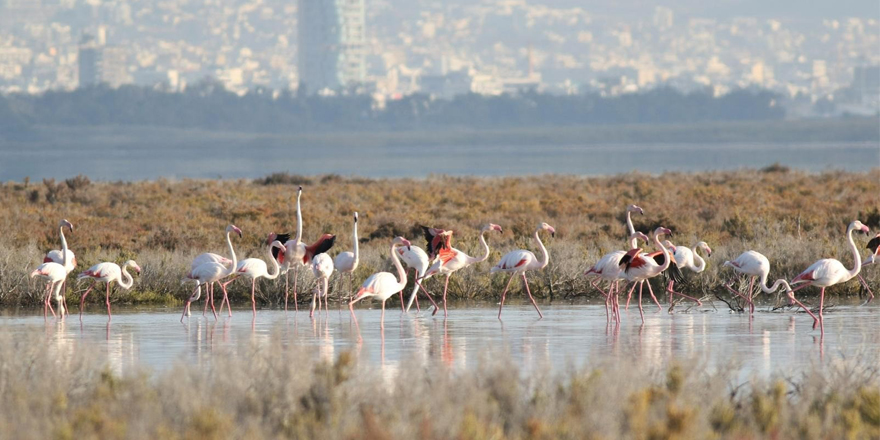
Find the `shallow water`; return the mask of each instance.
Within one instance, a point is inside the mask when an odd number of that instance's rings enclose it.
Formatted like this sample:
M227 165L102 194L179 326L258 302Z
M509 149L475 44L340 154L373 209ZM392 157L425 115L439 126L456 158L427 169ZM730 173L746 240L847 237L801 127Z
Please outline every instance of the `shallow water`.
M775 163L810 171L836 170L867 171L880 165L880 149L875 142L757 143L687 144L658 143L566 145L452 145L439 147L409 146L323 146L319 148L293 148L283 143L248 144L243 147L260 153L241 156L242 145L233 141L211 146L211 157L205 158L203 144L150 143L147 147L135 141L117 143L81 145L74 149L42 145L17 146L0 144L0 181L11 180L72 177L81 173L98 180L139 180L160 178L254 178L281 171L310 175L332 173L370 177L424 177L430 174L493 176L546 174L608 175L633 171L656 173L671 171L685 172L763 167Z
M497 318L497 308L492 305L451 307L449 319L413 311L407 316L391 306L386 312L384 331L380 329L378 303L371 308L356 309L358 327L347 310L332 305L329 313L322 312L310 320L307 311L259 310L254 321L249 310L238 306L231 317L202 317L200 311L180 324L179 309L118 307L110 324L102 313L86 314L81 325L77 315L60 322L31 313L1 316L0 325L3 331L22 334L40 330L57 350L72 350L83 343L97 348L113 370L122 373L143 365L161 371L179 362L194 364L210 363L214 355L229 355L240 342L271 343L297 347L322 358L333 359L342 351L353 350L362 361L393 374L402 364L442 364L455 369L474 368L486 353L505 352L526 371L547 367L557 369L609 360L658 365L673 358L714 368L736 364L743 379L755 375L765 376L780 371L790 372L818 363L858 357L870 363L880 363L880 307L837 306L826 312L826 337L811 329L811 319L805 314L757 312L753 318L709 307L671 315L646 305L645 325L641 325L637 308L624 311L621 326L607 326L602 305L543 305L544 319L540 319L530 304L505 305L501 322Z

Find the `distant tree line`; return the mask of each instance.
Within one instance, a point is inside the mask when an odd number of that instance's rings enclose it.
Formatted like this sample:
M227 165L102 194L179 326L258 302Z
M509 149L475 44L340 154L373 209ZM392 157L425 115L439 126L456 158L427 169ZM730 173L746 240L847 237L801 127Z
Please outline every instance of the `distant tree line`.
M604 98L598 94L556 95L529 92L513 95L488 96L473 94L461 95L451 99L432 99L427 95L417 94L386 102L382 108L369 95L308 96L291 91L276 92L266 89L255 89L242 96L226 90L216 81L203 81L177 94L148 87L126 86L115 89L100 86L67 91L50 91L39 95L13 94L0 97L0 134L27 130L36 125L139 125L226 130L282 132L317 132L324 131L441 129L454 127L485 128L640 123L685 123L715 121L782 119L785 113L776 94L765 90L737 90L715 98L710 91L683 92L669 88L660 88L644 92Z

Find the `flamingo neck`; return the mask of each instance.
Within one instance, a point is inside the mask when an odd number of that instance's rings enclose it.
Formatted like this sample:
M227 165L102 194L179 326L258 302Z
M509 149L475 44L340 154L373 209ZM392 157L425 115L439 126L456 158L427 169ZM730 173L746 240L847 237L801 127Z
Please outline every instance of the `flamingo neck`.
M127 270L130 265L127 263L123 265L121 272L122 272L122 279L118 281L119 286L125 289L130 289L133 284L133 279Z
M64 226L60 226L60 235L62 247L62 266L67 268L68 247L65 236L63 232Z
M301 193L298 192L297 196L296 207L297 216L296 217L297 222L296 227L296 235L294 240L298 245L301 241L302 237L302 223L301 206L300 201Z
M468 265L476 264L485 261L489 258L490 254L490 249L485 239L485 230L480 233L479 240L484 252L483 256L478 258L469 257Z
M662 272L666 270L670 266L672 258L673 258L667 250L663 245L659 238L655 233L654 238L655 245L663 252L665 256L663 265L660 266L658 272Z
M407 281L407 277L406 272L400 261L398 257L398 253L396 252L397 244L392 244L391 249L391 253L393 262L398 272L399 286L399 290L402 290L406 285Z
M696 273L700 273L704 271L706 267L706 263L704 259L699 255L700 247L694 246L692 249L694 255L694 259L696 263L695 270Z
M631 217L631 211L627 210L626 215L626 223L628 231L628 236L632 236L635 232ZM630 243L630 249L634 249L638 247L637 238L632 238L629 243Z
M232 262L228 270L227 269L227 274L233 274L237 267L237 259L231 240L230 232L226 232L226 238L228 247L231 257Z
M542 259L536 269L542 269L546 267L549 263L550 256L548 251L542 242L540 238L539 233L540 229L537 229L534 233L534 239L537 241L538 245L542 252Z
M760 285L761 289L766 293L771 294L777 291L780 286L784 286L787 290L791 290L790 286L786 280L782 279L777 279L771 287L766 287L766 281L767 275L763 275Z
M274 269L274 273L268 273L263 277L270 280L275 279L280 275L280 266L277 261L272 255L272 250L273 246L271 243L267 250L268 255L270 263Z
M357 265L359 258L359 253L358 232L357 227L358 223L355 220L353 228L353 265Z
M861 257L859 253L858 249L854 242L852 235L853 230L852 226L847 228L847 240L850 248L853 254L854 260L854 265L853 269L849 270L848 273L849 276L847 280L852 278L858 275L861 269L862 263Z

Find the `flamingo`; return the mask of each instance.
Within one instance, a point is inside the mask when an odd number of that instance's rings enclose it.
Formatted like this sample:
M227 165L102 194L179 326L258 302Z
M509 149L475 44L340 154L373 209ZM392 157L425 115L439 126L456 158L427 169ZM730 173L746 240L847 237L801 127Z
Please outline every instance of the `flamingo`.
M255 283L258 278L264 278L270 280L276 279L280 274L280 266L272 254L272 250L276 248L284 248L284 244L277 240L273 240L267 248L267 253L274 269L274 273L269 273L267 264L262 259L256 258L249 258L239 261L236 266L234 276L228 281L221 284L224 288L241 276L250 278L252 282L252 293L251 295L253 315L256 316L255 302ZM221 303L220 313L226 300ZM227 306L232 307L227 302Z
M673 259L676 265L679 269L686 268L696 273L702 273L706 267L706 262L699 254L700 249L705 253L707 257L711 257L712 251L708 244L704 241L699 241L691 248L683 246L675 246L670 240L665 240L664 244L667 248L672 250ZM696 302L699 307L702 303L699 299L677 292L673 289L675 281L671 276L666 290L669 294L670 313L673 306L673 295L678 295Z
M190 270L192 270L203 264L210 263L218 263L225 266L230 266L233 261L229 259L214 253L206 252L197 256L192 260ZM231 226L228 226L225 231L228 241L229 237L229 234L234 231ZM197 285L198 292L197 293L197 298L201 296L200 290L201 286Z
M880 232L876 236L869 241L866 247L872 252L867 256L862 264L863 267L872 264L880 262ZM857 274L858 278L869 294L869 299L864 304L870 303L874 297L873 293L864 279L861 274Z
M759 278L759 288L764 292L770 294L774 293L778 290L780 286L788 286L787 282L781 279L775 281L773 285L768 287L767 282L770 269L770 263L766 256L756 251L751 250L741 253L736 259L730 261L725 261L723 267L729 266L733 268L735 272L743 274L750 278L749 288L746 294L732 288L731 284L725 284L725 286L730 292L743 298L749 305L749 312L751 315L754 311L753 299L755 294L752 293L754 281Z
M366 279L355 296L349 303L350 312L357 326L357 320L352 306L357 302L367 297L376 297L382 302L381 327L384 330L385 301L395 294L402 292L407 283L407 276L396 251L400 247L411 247L410 241L402 237L398 236L392 240L390 253L392 258L393 263L397 270L397 278L394 274L387 272L379 272L372 275Z
M616 296L612 297L613 292L619 289L619 282L625 279L625 275L619 264L620 259L626 254L626 251L618 250L609 253L605 255L595 264L584 273L585 276L594 275L599 277L590 284L606 297L606 318L610 320L610 316L608 313L608 302L612 301L612 311L617 310L616 301ZM644 216L644 210L636 205L631 204L626 207L626 223L628 234L628 243L630 249L637 248L637 241L631 215L634 211ZM598 284L603 279L609 282L608 292L603 291ZM617 314L616 319L619 323L619 314Z
M50 299L54 297L62 319L67 312L60 292L68 273L69 258L73 258L73 253L68 250L66 241L62 228L67 227L72 233L73 229L73 225L65 219L60 221L62 250L58 251L61 257L61 262L45 261L30 274L31 278L38 276L47 279L46 291L44 301L44 320L48 315L48 311L51 310L53 317L57 317L50 303Z
M814 320L813 329L818 323L822 335L824 335L824 318L823 313L825 288L848 281L858 275L862 266L861 257L852 237L852 231L857 230L868 233L870 229L858 220L854 220L847 228L846 237L854 258L854 268L848 271L841 262L835 259L822 259L817 261L793 279L789 284L805 283L791 290L791 296L796 291L812 285L820 287L820 301L818 317L810 313ZM797 303L809 313L810 311L800 303Z
M358 213L354 212L353 241L353 252L349 251L342 252L336 256L333 262L335 269L339 272L341 277L343 273L347 273L349 278L349 296L351 296L351 288L353 285L353 272L357 269L359 262L359 248L357 227L358 223Z
M654 244L661 250L651 253L642 253L642 250L638 248L632 249L626 253L620 262L620 266L625 266L624 271L628 281L633 283L633 290L638 283L639 289L639 294L638 303L641 319L644 324L644 314L642 306L642 293L643 285L646 281L659 275L671 267L676 271L678 266L673 266L672 259L668 257L669 252L659 240L660 235L667 235L671 234L671 230L661 226L654 230ZM638 238L647 242L648 238L643 233L637 232ZM681 276L680 272L672 272L670 275L675 279ZM647 284L653 298L654 295L649 281Z
M484 252L483 256L478 258L472 257L459 250L452 247L446 247L439 252L439 257L429 269L425 272L424 276L429 277L438 274L446 274L443 293L444 316L448 316L447 307L447 292L449 279L451 275L457 271L478 263L482 262L488 259L490 254L490 249L485 239L485 233L494 230L503 233L502 228L498 225L490 223L482 227L479 237L480 244L483 248Z
M73 251L65 247L61 250L50 250L46 255L43 260L44 263L51 262L62 264L66 271L66 275L71 273L77 265L76 257ZM59 232L63 246L66 246L66 240L63 233L64 227L68 227L71 233L74 230L72 224L65 219L64 219L59 222ZM66 276L62 285L62 295L64 306L60 311L63 314L69 314L66 305ZM65 253L67 257L67 260L62 259Z
M512 274L502 294L499 309L498 319L501 320L501 314L506 294L513 279L517 275L521 275L527 293L540 318L544 318L530 291L526 275L526 272L530 270L542 270L549 264L549 254L546 248L540 239L539 233L541 230L550 231L551 237L555 236L555 228L544 222L539 224L534 233L534 238L543 254L543 259L539 261L535 255L530 251L521 249L509 252L490 270L490 273L503 272Z
M414 245L405 247L399 247L396 251L399 257L407 267L412 268L414 272L414 284L413 289L406 303L405 312L408 312L417 296L418 291L420 287L435 307L434 314L439 308L430 294L422 287L421 282L427 279L424 275L430 266L430 261L427 253L419 247ZM417 309L419 303L416 301Z
M328 291L328 281L334 270L334 264L332 259L325 253L319 253L312 258L311 268L314 276L318 281L323 283L323 291L319 290L314 296L313 294L310 310L310 317L313 317L315 308L315 302L317 297L319 312L320 310L320 297L322 292L324 299L325 313L328 309L327 303Z
M218 281L231 275L235 272L237 265L237 258L231 241L230 232L236 232L241 239L242 233L240 229L234 225L228 225L226 237L228 248L232 258L229 266L216 262L210 262L202 264L192 269L186 276L184 280L196 280L197 284L196 288L186 302L181 319L181 323L184 317L190 315L190 304L194 301L199 299L201 286L207 283L206 300L206 309L209 301L216 320L216 313L213 303L213 283ZM228 296L224 284L219 284L224 294L224 299L221 303L228 303ZM228 312L231 317L231 306Z
M110 309L110 284L115 281L122 288L127 290L131 288L133 284L133 278L127 271L128 267L132 267L138 273L142 272L140 266L133 260L127 260L122 267L112 262L105 262L94 265L77 276L77 280L88 278L93 279L92 283L85 293L81 296L80 313L80 320L82 323L82 318L85 299L92 289L96 286L98 282L102 282L106 284L106 295L105 299L108 312L108 321L112 320L112 315Z

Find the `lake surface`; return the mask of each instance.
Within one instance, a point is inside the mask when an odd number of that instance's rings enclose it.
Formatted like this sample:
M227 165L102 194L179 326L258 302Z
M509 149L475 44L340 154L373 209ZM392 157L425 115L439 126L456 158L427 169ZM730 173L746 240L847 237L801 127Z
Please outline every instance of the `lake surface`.
M60 179L82 174L96 180L144 180L160 178L254 178L281 171L309 175L332 173L368 177L423 177L432 174L491 176L547 174L608 175L634 171L646 172L728 170L763 167L775 163L809 171L837 170L864 171L880 166L880 146L876 142L798 143L632 144L613 144L481 146L468 145L430 146L351 146L291 147L280 142L254 143L232 140L208 146L190 143L152 142L148 145L120 138L117 142L76 143L70 149L48 144L21 145L0 143L0 181L51 178Z
M826 312L826 337L811 329L812 320L805 314L757 312L751 320L746 316L728 313L726 309L707 307L673 315L646 306L646 323L641 325L637 308L624 311L621 327L607 326L602 305L542 305L545 318L540 320L530 304L505 305L501 322L497 318L497 308L491 304L450 308L449 319L413 311L407 315L392 307L386 311L385 330L380 330L378 302L370 309L356 309L359 326L354 325L347 310L331 304L330 313L321 313L310 319L307 311L258 310L256 320L245 306L236 307L233 317L204 318L194 305L193 316L181 323L178 308L117 308L109 325L104 314L87 314L81 325L76 315L63 321L45 320L35 313L0 316L0 328L6 332L29 334L43 332L47 341L59 350L72 350L82 343L97 347L113 370L123 373L139 365L162 371L177 362L205 364L216 354L227 355L241 342L294 346L317 357L331 359L350 349L363 361L394 375L402 363L443 364L455 369L474 368L486 353L505 352L526 371L538 368L562 368L607 360L619 360L657 366L671 359L699 363L709 368L733 363L740 366L740 373L744 380L754 375L766 376L779 371L788 373L817 364L858 357L873 365L880 362L880 307L839 305Z

